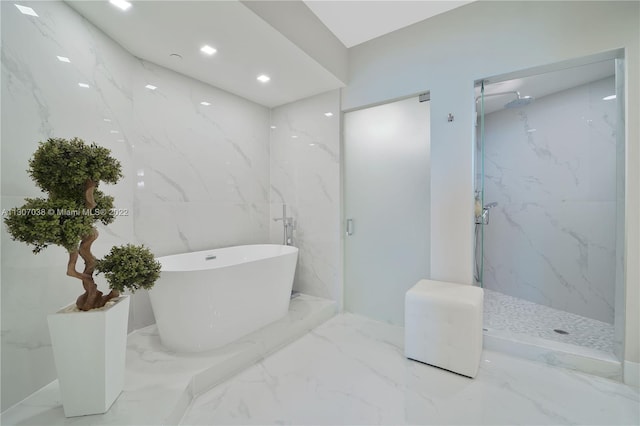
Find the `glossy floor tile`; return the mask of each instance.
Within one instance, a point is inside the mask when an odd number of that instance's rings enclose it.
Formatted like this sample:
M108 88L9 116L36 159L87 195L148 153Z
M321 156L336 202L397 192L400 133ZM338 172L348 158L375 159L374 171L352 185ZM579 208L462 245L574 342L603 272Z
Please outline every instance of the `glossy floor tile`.
M344 425L450 424L483 425L509 424L599 424L603 425L636 424L640 423L640 398L638 389L614 381L484 350L478 375L474 380L424 364L406 359L403 354L403 328L382 323L347 313L336 316L300 339L196 399L182 420L182 425L243 424Z
M175 353L163 347L155 324L136 331L128 335L124 390L107 413L103 414L68 418L64 417L59 386L56 380L33 394L20 403L4 411L0 417L0 425L50 425L161 425L177 424L194 397L259 361L269 354L306 333L335 314L335 301L300 294L290 302L287 316L222 348L208 352L185 354Z

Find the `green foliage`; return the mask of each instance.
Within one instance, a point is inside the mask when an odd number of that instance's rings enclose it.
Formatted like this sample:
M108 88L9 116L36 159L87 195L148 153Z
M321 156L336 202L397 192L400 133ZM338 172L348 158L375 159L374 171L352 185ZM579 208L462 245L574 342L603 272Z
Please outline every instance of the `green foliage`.
M41 142L36 152L29 162L29 174L40 188L44 191L49 192L52 198L76 199L83 191L84 185L87 179L97 183L102 182L115 184L122 176L120 163L110 155L110 150L93 143L87 146L82 139L74 138L69 140L58 138L50 138L45 142Z
M82 240L89 241L89 251L92 240L85 239L93 234L95 222L99 221L106 225L114 221L114 199L97 189L99 182L116 183L122 176L120 163L110 155L110 151L93 143L88 145L78 138L69 139L51 138L41 143L29 162L28 173L38 186L48 194L48 198L28 198L22 207L3 212L6 216L4 220L13 239L32 245L34 253L38 253L49 245L59 245L71 252L77 251ZM160 265L149 250L143 246L127 245L113 248L105 258L97 261L96 270L104 274L111 288L117 291L144 289L151 288L159 277ZM87 209L91 194L86 191L92 187L96 207Z
M72 200L57 199L55 200L39 198L27 198L25 203L22 207L9 210L5 222L13 239L35 246L32 252L37 253L51 244L62 246L69 251L76 250L83 236L91 234L95 218L91 215L83 214L83 206Z
M115 218L114 211L114 198L111 196L105 195L102 191L94 190L94 199L96 203L96 207L92 211L93 217L95 221L101 221L105 226L113 222Z
M161 265L154 257L147 247L128 244L125 246L114 246L109 253L104 258L97 261L96 270L100 273L104 273L110 288L121 292L128 289L134 292L139 288L149 289L154 285L155 281L159 278Z
M19 208L10 210L5 220L9 232L14 240L21 241L34 246L33 252L38 253L49 245L59 245L70 251L76 250L82 238L91 234L95 222L99 221L106 225L114 222L113 198L96 189L94 191L95 208L90 211L86 210L85 185L89 179L97 185L102 181L115 184L122 175L120 163L110 155L110 151L93 143L89 145L79 138L69 139L51 138L41 143L29 162L28 173L42 190L49 193L49 199L38 198L26 199L26 204Z

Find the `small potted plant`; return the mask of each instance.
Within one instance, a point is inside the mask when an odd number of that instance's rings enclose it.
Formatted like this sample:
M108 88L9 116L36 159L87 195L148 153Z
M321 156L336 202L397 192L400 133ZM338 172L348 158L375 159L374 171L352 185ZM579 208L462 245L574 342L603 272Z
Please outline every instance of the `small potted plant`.
M99 221L106 225L114 221L113 197L104 194L98 187L101 182L115 184L122 176L120 163L110 155L110 151L93 143L88 145L81 139L51 138L41 143L29 162L29 174L41 190L47 194L47 198L27 198L24 206L9 210L4 221L12 238L32 246L36 254L50 245L61 246L68 251L67 275L81 280L84 291L73 304L48 317L49 327L66 417L106 412L121 392L124 384L124 367L129 306L129 296L121 296L122 291L152 288L160 273L160 265L148 249L143 246L130 245L114 247L104 259L97 260L91 251L91 245L99 237L95 224ZM96 271L104 274L111 291L105 295L99 290L93 278ZM82 271L76 270L79 257L85 262Z

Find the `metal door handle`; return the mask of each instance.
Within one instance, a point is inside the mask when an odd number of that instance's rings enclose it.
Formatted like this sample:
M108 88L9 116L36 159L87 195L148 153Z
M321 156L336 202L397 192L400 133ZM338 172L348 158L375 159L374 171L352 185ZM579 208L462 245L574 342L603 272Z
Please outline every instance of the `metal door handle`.
M353 235L353 219L347 219L346 224L346 235L349 236Z

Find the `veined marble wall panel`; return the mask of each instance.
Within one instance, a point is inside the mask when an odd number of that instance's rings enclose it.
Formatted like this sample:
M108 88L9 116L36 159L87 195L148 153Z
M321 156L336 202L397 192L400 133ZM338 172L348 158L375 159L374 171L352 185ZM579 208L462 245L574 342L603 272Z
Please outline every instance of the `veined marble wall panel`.
M336 90L272 109L271 124L276 127L271 130L271 189L270 238L272 243L283 243L283 228L281 222L274 222L273 219L282 217L282 203L287 204L288 214L296 220L296 229L294 233L294 245L300 248L294 290L320 297L336 300L342 306L341 244L340 219L340 118L339 91ZM324 115L331 112L332 116Z
M137 238L161 255L243 244L262 243L268 241L269 129L269 112L267 108L145 61L140 61L134 76L134 113L137 136L135 147L136 199L135 227ZM145 88L149 84L156 86L155 91Z
M133 133L130 71L135 62L133 57L62 2L23 2L19 3L34 9L38 17L21 14L12 2L1 2L2 33L2 161L2 209L22 206L25 197L38 197L43 195L27 174L28 162L40 142L50 137L81 138L108 148L121 163L125 177L116 185L102 185L101 190L115 197L117 208L133 210L133 161L131 137ZM13 241L2 223L2 310L2 410L53 380L56 376L46 319L46 315L74 301L83 292L80 280L65 276L67 253L63 248L52 246L35 256L25 244ZM91 249L100 258L114 245L134 242L132 214L119 216L109 227L98 226L100 235ZM96 280L103 291L108 287L103 278L99 275ZM66 57L71 62L61 62L56 56ZM130 325L135 325L134 314ZM90 87L81 87L80 82Z

